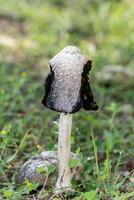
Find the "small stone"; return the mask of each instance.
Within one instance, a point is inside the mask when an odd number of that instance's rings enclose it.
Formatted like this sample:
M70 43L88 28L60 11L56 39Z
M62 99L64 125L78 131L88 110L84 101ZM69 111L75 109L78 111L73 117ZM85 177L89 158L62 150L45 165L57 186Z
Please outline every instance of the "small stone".
M44 185L44 182L46 185L44 186L52 186L55 184L58 174L58 156L56 151L44 151L39 155L33 158L32 158L23 164L22 166L15 176L15 182L20 185L21 184L22 184L26 181L24 180L28 180L31 182L39 183L39 185ZM79 175L82 170L82 164L79 162L78 166L74 169L72 169L74 177L74 179L78 180ZM47 178L45 171L46 168L47 170L48 166L54 166L55 168L55 169ZM74 153L70 153L72 154L72 159L79 159ZM38 172L42 171L41 172L41 173ZM44 170L42 170L43 168Z

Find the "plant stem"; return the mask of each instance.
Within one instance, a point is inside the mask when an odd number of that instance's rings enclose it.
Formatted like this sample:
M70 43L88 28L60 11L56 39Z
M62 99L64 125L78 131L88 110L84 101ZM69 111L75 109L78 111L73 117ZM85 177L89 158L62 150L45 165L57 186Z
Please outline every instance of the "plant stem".
M72 114L67 114L61 113L60 116L59 128L58 145L58 159L59 163L58 168L58 178L56 184L56 189L66 188L71 186L71 177L72 179L71 171L69 165L70 160L71 156L71 149L70 138L71 134L72 120Z

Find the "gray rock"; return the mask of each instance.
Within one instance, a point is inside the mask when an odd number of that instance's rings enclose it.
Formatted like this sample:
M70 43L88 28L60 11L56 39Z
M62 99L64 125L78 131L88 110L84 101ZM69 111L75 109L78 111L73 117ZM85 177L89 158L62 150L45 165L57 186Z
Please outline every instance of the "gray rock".
M18 184L22 184L25 180L29 180L31 182L39 183L39 185L44 185L44 182L46 186L54 186L58 175L58 159L57 152L55 151L45 151L40 154L40 155L33 158L24 163L22 167L20 169L15 176L15 182ZM79 178L79 174L82 170L82 166L78 158L75 154L72 153L72 159L76 159L79 161L77 167L74 169L72 169L72 173L75 179L78 180ZM53 166L55 170L47 177L46 172L45 174L46 169L50 166ZM43 169L45 170L42 170Z

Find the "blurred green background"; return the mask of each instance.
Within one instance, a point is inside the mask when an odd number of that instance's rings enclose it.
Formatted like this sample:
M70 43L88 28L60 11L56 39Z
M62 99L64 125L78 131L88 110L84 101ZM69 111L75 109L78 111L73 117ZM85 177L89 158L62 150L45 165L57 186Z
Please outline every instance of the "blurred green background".
M83 110L73 115L72 146L72 151L80 152L84 169L79 182L74 182L73 184L76 190L75 196L66 198L78 200L80 197L87 200L93 196L92 200L101 199L113 199L117 200L134 199L134 139L134 125L133 121L134 109L134 58L134 3L130 0L52 0L0 0L0 132L0 199L40 199L37 193L31 194L27 184L22 188L16 189L13 176L20 167L23 162L44 150L57 150L57 123L59 114L44 108L41 104L41 100L44 93L44 89L43 85L49 69L49 59L55 55L61 49L68 45L75 45L79 47L87 57L93 60L93 68L91 74L91 84L98 104L100 108L98 112L88 112ZM52 190L47 189L42 195L42 198L48 200Z

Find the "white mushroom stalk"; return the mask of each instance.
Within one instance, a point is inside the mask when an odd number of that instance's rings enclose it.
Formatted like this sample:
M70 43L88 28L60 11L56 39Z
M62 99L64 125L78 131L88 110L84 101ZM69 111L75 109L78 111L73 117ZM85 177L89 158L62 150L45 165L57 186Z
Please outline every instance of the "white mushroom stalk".
M70 138L71 134L72 120L72 114L67 114L61 113L60 115L59 128L58 145L58 160L59 164L58 169L58 178L56 184L56 189L63 189L71 187L71 181L72 177L71 172L69 165L70 160L71 156L71 149Z

